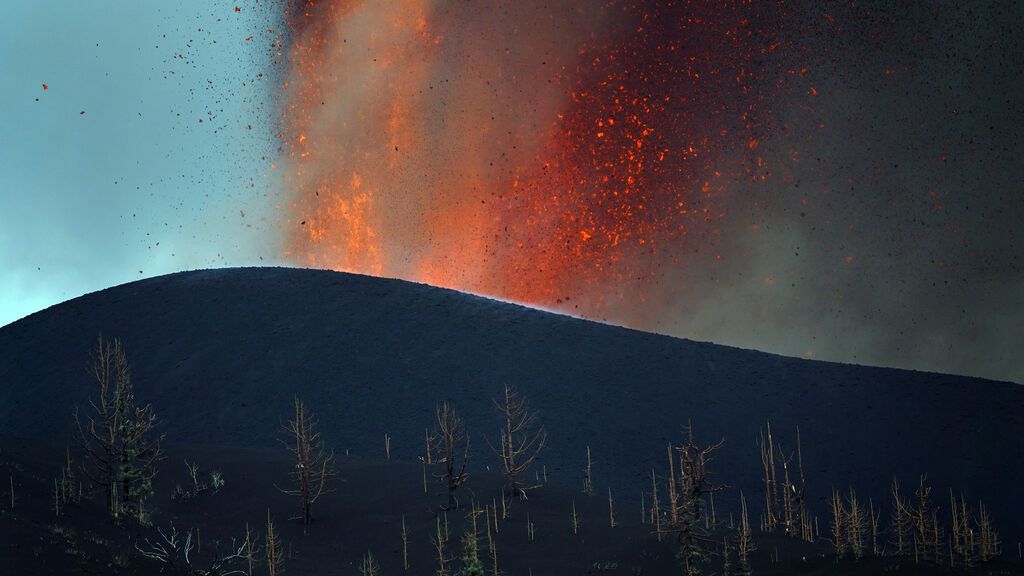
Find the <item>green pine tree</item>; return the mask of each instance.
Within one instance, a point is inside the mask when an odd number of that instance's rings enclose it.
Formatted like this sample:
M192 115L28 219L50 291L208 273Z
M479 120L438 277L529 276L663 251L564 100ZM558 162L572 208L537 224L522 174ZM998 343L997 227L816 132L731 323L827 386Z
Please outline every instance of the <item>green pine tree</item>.
M485 571L478 554L478 545L476 536L471 530L467 530L463 537L463 554L461 559L462 567L457 576L485 576Z

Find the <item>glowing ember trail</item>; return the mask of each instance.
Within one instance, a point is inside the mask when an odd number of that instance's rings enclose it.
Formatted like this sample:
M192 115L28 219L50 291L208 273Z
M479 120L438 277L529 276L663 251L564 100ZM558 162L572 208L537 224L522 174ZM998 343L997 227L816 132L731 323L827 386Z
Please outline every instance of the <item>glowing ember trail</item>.
M727 213L720 192L739 179L764 178L768 169L757 155L767 130L767 104L784 76L774 54L783 44L777 38L781 13L745 2L592 2L581 0L555 8L539 1L490 2L485 11L475 4L435 0L307 1L294 10L284 125L289 154L289 258L303 265L403 278L638 324L645 321L630 303L643 299L667 266L684 266L693 246L717 233L716 222Z

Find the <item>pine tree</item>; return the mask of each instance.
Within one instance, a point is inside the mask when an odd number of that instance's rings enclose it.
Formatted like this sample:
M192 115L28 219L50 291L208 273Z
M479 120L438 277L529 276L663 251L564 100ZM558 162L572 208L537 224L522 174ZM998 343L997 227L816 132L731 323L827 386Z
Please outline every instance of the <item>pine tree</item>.
M477 537L472 531L467 530L463 537L463 554L461 559L462 567L457 576L485 576L485 569L479 557Z

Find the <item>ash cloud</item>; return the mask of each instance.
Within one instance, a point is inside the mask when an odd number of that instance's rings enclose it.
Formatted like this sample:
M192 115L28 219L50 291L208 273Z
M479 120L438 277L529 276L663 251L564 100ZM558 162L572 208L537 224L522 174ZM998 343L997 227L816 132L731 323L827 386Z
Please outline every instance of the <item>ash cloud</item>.
M1013 23L1024 19L1024 7L994 3L858 6L806 2L752 21L753 33L771 29L782 49L765 49L746 72L762 72L752 87L767 114L754 139L722 138L709 164L720 173L713 195L694 199L693 211L708 210L712 217L688 222L686 234L658 238L658 252L633 247L619 253L629 261L600 282L581 276L532 303L613 322L690 338L818 359L966 374L1024 383L1024 360L1019 358L1024 292L1017 227L1024 217L1024 173L1020 129L1024 125L1023 38ZM334 19L319 29L328 47L315 53L328 73L306 94L301 83L291 85L291 100L316 104L297 124L309 128L293 167L289 258L303 264L401 277L504 297L514 291L494 280L514 281L518 238L506 232L521 213L484 208L502 202L524 167L539 164L551 118L566 111L581 45L598 45L619 32L614 10L594 9L594 3L495 2L482 11L469 4L424 1L397 12L395 3L334 2ZM717 102L693 104L710 127L723 109ZM553 262L535 258L525 277ZM697 94L704 99L722 97L714 90ZM308 44L316 26L302 30Z
M1024 288L1019 227L1024 215L1024 169L1021 129L1024 124L1024 84L1020 77L1024 38L1010 23L1022 20L1021 8L992 3L965 5L942 3L931 7L832 12L836 26L801 39L811 50L829 55L810 70L817 93L811 106L781 100L775 104L787 130L777 131L764 154L776 173L762 185L739 182L729 188L732 210L714 248L724 256L669 275L675 280L660 287L657 304L673 312L655 327L658 331L796 356L963 374L1024 383L1024 364L1018 350L1023 335ZM801 15L808 29L823 14L807 7Z

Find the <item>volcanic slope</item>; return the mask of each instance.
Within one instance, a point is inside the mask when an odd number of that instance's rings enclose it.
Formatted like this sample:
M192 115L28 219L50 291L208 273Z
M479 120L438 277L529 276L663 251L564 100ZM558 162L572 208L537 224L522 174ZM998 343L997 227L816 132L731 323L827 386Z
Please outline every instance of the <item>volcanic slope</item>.
M640 332L409 282L324 271L278 268L245 268L185 272L144 280L89 294L31 315L0 330L0 434L64 443L72 437L71 412L86 405L94 390L86 366L98 334L122 339L131 365L137 400L153 404L169 443L183 445L275 447L296 395L315 409L328 444L351 455L382 456L385 433L391 437L393 459L416 461L437 403L449 399L463 415L474 447L474 467L498 466L487 444L496 442L499 417L492 402L507 384L515 385L536 411L550 438L538 468L546 467L554 483L579 488L588 445L593 453L595 486L613 488L628 509L648 487L652 467L662 468L668 443L682 439L682 427L691 422L698 441L726 440L713 463L716 479L732 487L717 500L721 510L735 511L740 488L760 511L756 495L762 493L757 439L767 420L787 451L795 449L796 428L800 429L811 511L825 522L830 489L852 487L882 503L893 475L898 475L908 496L924 473L943 504L949 489L987 502L1009 543L1022 533L1024 466L1024 388L1016 384L955 376L811 361Z

